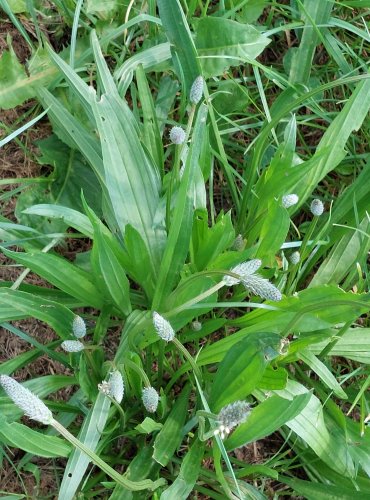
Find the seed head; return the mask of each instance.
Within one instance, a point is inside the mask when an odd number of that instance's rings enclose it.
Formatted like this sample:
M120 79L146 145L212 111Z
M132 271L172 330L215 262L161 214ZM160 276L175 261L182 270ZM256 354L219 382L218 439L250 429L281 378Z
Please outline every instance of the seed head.
M24 387L12 378L6 375L0 375L0 383L6 393L13 402L17 406L23 411L25 415L34 420L42 423L46 425L50 424L53 419L52 413L42 401L39 397L34 394L28 389Z
M153 312L153 321L154 327L159 337L168 342L173 340L175 336L175 333L170 323L166 320L159 314L157 312Z
M235 239L232 248L232 250L239 251L243 250L245 246L245 242L242 235L240 234L238 234Z
M262 263L260 259L254 259L249 261L241 263L234 267L229 271L240 276L240 279L237 279L231 276L225 275L222 280L225 282L226 286L232 286L237 284L241 282L244 277L252 274L259 269Z
M265 299L275 301L279 301L282 299L282 295L279 289L277 288L265 278L264 278L257 274L253 274L248 276L243 277L242 283L248 291Z
M77 340L67 340L62 342L61 347L67 352L74 353L82 351L84 348L84 344Z
M142 400L145 408L148 412L153 413L157 410L159 400L159 396L156 390L152 387L147 387L143 389L142 394Z
M173 126L170 132L170 139L173 144L179 145L184 143L186 136L186 134L183 128L178 126Z
M217 417L217 419L219 426L215 433L220 433L221 438L224 439L227 434L235 427L246 420L250 413L250 406L248 402L242 401L236 401L222 408Z
M196 320L192 322L191 327L193 331L200 331L202 328L202 323Z
M299 251L296 251L291 254L289 259L291 264L294 265L298 264L300 260L301 256Z
M288 208L298 203L299 199L299 197L295 194L287 194L282 197L282 206L287 209Z
M120 404L122 400L124 395L124 385L123 378L120 372L121 371L116 370L111 373L111 375L109 380L110 388L110 395Z
M321 200L317 199L314 199L311 204L310 209L310 210L313 215L318 217L321 216L324 211L324 206Z
M86 334L86 325L84 321L80 316L76 315L74 318L72 325L73 334L77 339L83 338Z
M195 105L199 103L203 95L204 85L204 80L202 76L198 76L194 81L191 88L190 93L190 100L191 104Z

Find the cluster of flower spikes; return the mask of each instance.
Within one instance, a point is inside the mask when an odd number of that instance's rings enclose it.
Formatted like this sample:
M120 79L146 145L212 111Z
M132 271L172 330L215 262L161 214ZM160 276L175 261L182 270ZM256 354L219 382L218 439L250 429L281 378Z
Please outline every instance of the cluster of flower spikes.
M232 276L226 275L222 278L226 286L231 286L242 283L247 290L251 293L259 296L265 299L275 301L279 301L282 299L282 295L279 289L269 282L269 280L261 276L256 272L260 267L262 263L260 259L255 259L239 264L230 270L232 273L238 275L238 278Z
M76 315L73 320L72 325L72 331L75 338L79 339L83 338L86 334L86 325L84 321L80 316ZM73 353L82 351L84 348L84 344L79 340L66 340L62 342L61 347L67 352Z

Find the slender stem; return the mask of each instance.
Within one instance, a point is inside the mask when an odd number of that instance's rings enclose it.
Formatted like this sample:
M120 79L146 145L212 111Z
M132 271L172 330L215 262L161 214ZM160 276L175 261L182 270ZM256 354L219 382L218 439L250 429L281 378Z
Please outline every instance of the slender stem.
M27 268L23 270L23 271L17 279L12 285L9 289L16 290L17 290L31 270L30 268ZM59 237L55 237L57 238L53 238L51 242L46 245L41 251L41 252L46 253L57 244L60 239Z
M175 336L172 341L176 346L183 354L185 358L189 361L189 363L193 369L194 373L197 377L197 378L201 380L202 376L199 368L196 364L193 358L186 348L183 345Z
M164 362L164 350L165 346L163 342L159 342L158 347L158 376L157 376L160 387L163 383Z
M84 349L83 353L84 352L86 359L96 378L98 381L100 378L100 374L97 370L94 363L91 353L88 349Z
M350 320L343 325L335 336L335 338L330 341L323 349L317 357L322 358L329 354L336 344L340 339L346 332L351 325L352 324L352 320Z
M141 367L131 360L127 359L124 359L124 364L136 372L141 378L143 380L146 387L151 387L151 384L148 377L144 371Z
M221 281L209 289L195 297L187 302L176 308L165 314L168 318L169 317L176 315L192 306L193 305L199 302L213 294L223 287L226 284L222 281ZM233 274L234 277L238 278L240 276Z
M297 274L299 275L302 266L302 262L303 262L306 256L306 249L312 235L317 225L318 217L314 217L310 225L307 233L305 236L300 249L300 260L299 264L293 267L290 273L288 281L286 288L287 292L290 293L290 289L292 285Z
M154 490L160 486L163 486L167 482L162 478L161 478L154 482L148 479L142 481L134 482L126 478L111 467L83 443L70 433L67 429L54 419L50 423L57 431L75 447L87 455L96 466L97 466L116 482L131 491L138 491L147 489Z
M196 109L196 105L192 105L189 115L189 117L185 133L185 137L184 141L180 146L175 148L175 158L174 165L172 170L170 182L167 194L166 207L166 226L167 232L169 232L170 226L170 217L171 207L172 195L174 188L175 183L179 180L180 164L182 157L184 149L187 145L189 138L195 114Z

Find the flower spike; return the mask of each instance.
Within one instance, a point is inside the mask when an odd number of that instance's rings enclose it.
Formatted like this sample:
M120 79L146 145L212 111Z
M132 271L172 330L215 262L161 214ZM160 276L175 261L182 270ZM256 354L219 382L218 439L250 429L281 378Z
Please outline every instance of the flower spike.
M0 384L6 393L16 406L18 406L29 418L47 425L53 421L53 417L52 413L39 397L34 394L28 389L24 387L14 379L6 375L0 375Z

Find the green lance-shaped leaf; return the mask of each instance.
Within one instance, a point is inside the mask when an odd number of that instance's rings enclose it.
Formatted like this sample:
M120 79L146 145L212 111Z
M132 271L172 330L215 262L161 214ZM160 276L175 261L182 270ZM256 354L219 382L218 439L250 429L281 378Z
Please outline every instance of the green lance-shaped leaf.
M171 500L175 498L187 498L192 491L198 477L204 452L205 443L204 443L197 439L193 444L184 458L178 475L173 484L161 494L160 500Z
M125 269L122 265L119 252L118 244L111 243L112 238L106 235L99 223L93 222L94 218L90 220L94 223L94 242L91 254L91 262L95 277L95 281L102 289L107 300L112 300L113 302L123 314L128 315L132 310L130 301L129 292L130 288Z
M32 293L0 287L0 322L32 317L36 318L46 323L52 327L62 339L70 338L69 334L71 330L74 317L74 313L69 309L61 304L36 295Z
M1 416L0 419L0 438L1 442L8 445L38 456L49 458L62 457L68 457L71 451L71 446L59 437L49 436L45 435L22 424L16 422L8 423L5 418Z
M3 249L4 254L27 267L66 293L80 300L84 304L96 307L101 309L102 304L101 295L99 290L91 280L89 273L76 266L65 259L56 255L49 254L41 252L31 252L25 253L15 252Z
M262 377L267 364L262 345L257 341L247 338L232 347L226 355L220 364L213 383L209 403L212 411L217 412L224 406L234 401L244 398L254 390Z
M311 393L306 393L295 397L293 400L285 399L275 395L266 400L253 409L247 420L236 428L230 437L226 440L225 445L228 450L232 450L239 447L260 439L273 433L288 421L298 415L307 404L311 396Z
M188 154L185 171L182 177L167 242L159 272L158 280L153 301L153 309L160 309L161 304L165 300L172 288L185 262L186 257L188 253L191 235L193 217L194 189L194 182L196 170L199 168L198 162L205 131L206 123L207 110L206 106L201 106L198 111L196 122L194 127L192 143Z
M187 412L188 401L190 390L190 386L186 386L182 391L180 395L177 399L171 411L166 420L162 429L155 439L153 458L164 467L168 464L182 440L182 436L181 432L186 418Z
M157 0L160 17L166 34L171 46L172 60L177 74L179 78L184 80L186 95L190 90L190 88L194 81L201 73L196 49L194 45L193 39L179 0L173 0L170 2L167 0Z

